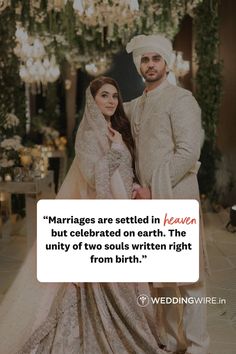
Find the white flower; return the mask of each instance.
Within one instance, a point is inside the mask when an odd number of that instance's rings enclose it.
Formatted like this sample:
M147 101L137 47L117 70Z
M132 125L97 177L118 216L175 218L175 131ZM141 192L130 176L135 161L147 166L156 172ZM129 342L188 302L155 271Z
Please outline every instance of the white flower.
M54 36L56 37L55 38L58 43L64 45L68 45L68 43L64 36L65 35L59 34Z
M1 147L7 150L11 150L12 149L16 151L17 151L22 148L22 147L21 143L20 145L21 139L19 136L15 135L14 137L6 139L3 140L0 145Z
M12 113L8 113L7 115L6 113L5 123L3 125L4 128L6 129L18 126L20 122L19 118L14 114Z
M50 127L43 126L41 129L41 131L46 137L54 139L58 137L59 137L60 133L56 130L54 128Z
M0 162L0 166L3 168L10 167L14 166L14 161L12 160L8 160L5 158L3 159L1 159Z
M18 135L14 135L13 138L19 143L20 143L22 138Z

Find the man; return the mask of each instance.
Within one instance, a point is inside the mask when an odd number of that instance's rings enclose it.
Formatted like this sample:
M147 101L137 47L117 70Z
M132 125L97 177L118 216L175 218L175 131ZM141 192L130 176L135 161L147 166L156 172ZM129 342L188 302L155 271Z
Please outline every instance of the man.
M168 68L172 50L171 42L161 35L141 35L133 38L126 47L128 53L132 52L134 63L140 75L145 79L146 87L142 96L126 104L125 108L130 121L136 148L135 165L137 175L141 186L135 190L136 198L143 199L163 199L167 198L184 199L199 199L198 183L196 174L199 166L198 157L199 159L202 138L201 117L200 108L190 92L179 87L170 84L167 79ZM206 305L200 304L186 304L183 309L182 318L179 322L179 307L175 305L165 305L163 311L163 324L166 333L165 340L166 349L177 353L196 354L207 354L209 343L206 326ZM203 276L204 272L201 268L201 275L197 284L154 284L158 289L158 296L167 296L198 297L205 297L205 289ZM204 266L204 243L200 241L201 254L200 261L202 269ZM179 330L182 326L184 333L184 347L181 343Z

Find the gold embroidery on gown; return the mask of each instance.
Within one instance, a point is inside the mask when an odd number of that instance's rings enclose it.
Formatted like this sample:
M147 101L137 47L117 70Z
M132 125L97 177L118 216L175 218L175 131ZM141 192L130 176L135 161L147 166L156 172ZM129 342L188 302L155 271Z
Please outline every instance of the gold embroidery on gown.
M166 352L160 349L159 350L157 330L159 325L155 322L155 318L152 305L143 308L138 306L136 301L139 294L144 293L150 296L150 289L147 283L142 284L136 283L130 284L116 283L104 284L92 283L90 284L84 283L79 286L72 284L67 285L63 292L56 301L57 305L53 309L51 314L47 320L34 334L18 354L28 354L37 344L36 354L83 354L110 354L114 353L121 354L129 353L146 354L163 354Z

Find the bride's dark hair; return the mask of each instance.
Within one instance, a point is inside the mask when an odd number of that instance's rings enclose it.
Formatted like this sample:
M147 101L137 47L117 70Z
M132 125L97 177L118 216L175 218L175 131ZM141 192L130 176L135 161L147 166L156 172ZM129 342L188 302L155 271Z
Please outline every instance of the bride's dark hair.
M90 84L90 88L92 96L95 98L96 95L98 91L103 85L108 84L112 85L113 86L117 89L118 95L118 105L116 110L114 114L111 118L111 124L112 128L118 131L122 136L124 142L128 148L131 154L133 160L134 162L134 143L133 138L131 133L131 129L129 121L124 111L122 97L121 98L121 93L119 87L117 83L114 79L105 76L101 76L101 77L94 79Z

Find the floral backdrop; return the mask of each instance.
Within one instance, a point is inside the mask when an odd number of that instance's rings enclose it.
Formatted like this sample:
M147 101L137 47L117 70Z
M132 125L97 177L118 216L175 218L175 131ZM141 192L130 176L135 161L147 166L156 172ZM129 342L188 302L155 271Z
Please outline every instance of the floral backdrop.
M19 151L22 147L21 142L21 137L17 133L17 129L20 122L18 118L12 113L8 113L2 126L1 132L2 134L2 140L0 144L0 166L4 169L6 174L12 167L19 164Z
M93 61L98 62L104 59L107 63L111 62L112 55L120 50L133 34L147 33L164 32L172 40L177 33L183 17L187 14L193 17L196 24L198 38L196 47L197 63L201 74L197 79L197 95L202 101L202 89L205 85L204 70L208 70L208 75L220 80L220 67L218 63L218 47L219 43L218 34L217 16L218 0L174 0L170 1L162 0L131 0L129 9L124 8L122 13L117 15L116 10L118 3L128 3L127 1L107 0L84 1L78 0L31 0L27 1L11 0L0 0L0 115L1 168L6 165L8 159L8 164L12 164L13 147L6 152L5 141L2 147L3 140L10 139L18 140L16 130L21 131L20 136L24 135L28 113L28 109L25 98L29 87L34 89L36 94L38 88L43 89L47 86L46 96L50 92L50 88L63 71L64 64L68 62L73 73L79 68L85 69L85 65ZM214 102L203 98L203 114L206 137L210 137L208 151L214 151L216 133L215 128L217 122L218 112ZM5 129L9 115L15 115L19 120L19 125ZM216 82L212 83L208 81L207 85L209 93L211 86L215 96L215 101L219 102L220 88L216 94L214 90ZM214 154L207 155L206 162L213 162L216 158ZM208 40L200 28L201 24L210 35ZM38 73L38 79L32 83L32 75L37 77ZM204 68L204 56L209 58ZM122 15L125 11L129 11L126 18ZM54 108L56 112L56 100L54 100ZM212 113L210 122L208 112ZM200 45L205 43L205 49ZM209 190L213 187L209 183ZM211 173L214 177L215 170ZM139 3L139 12L137 7Z

